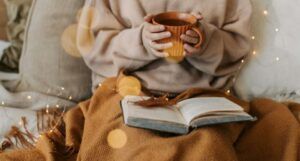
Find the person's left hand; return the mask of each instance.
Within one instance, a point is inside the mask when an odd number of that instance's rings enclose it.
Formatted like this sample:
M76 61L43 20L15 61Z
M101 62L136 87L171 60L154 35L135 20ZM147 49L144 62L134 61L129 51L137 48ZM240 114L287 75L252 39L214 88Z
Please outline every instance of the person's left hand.
M199 36L196 32L192 30L188 30L186 33L181 35L180 37L184 42L185 55L190 56L188 55L199 54L201 49L199 46L199 48L195 48L194 45L195 45L200 41L200 37ZM197 18L198 21L202 20L203 18L202 14L198 12L199 13L190 13L193 15Z

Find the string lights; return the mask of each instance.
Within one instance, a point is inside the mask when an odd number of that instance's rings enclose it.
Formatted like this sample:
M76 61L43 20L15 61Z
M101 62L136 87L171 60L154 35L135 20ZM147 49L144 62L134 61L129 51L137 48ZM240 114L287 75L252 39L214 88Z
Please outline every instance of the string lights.
M251 55L250 55L247 57L243 58L240 62L240 68L239 66L238 70L234 76L232 80L232 84L228 87L230 89L225 89L225 92L228 94L232 93L231 92L231 86L235 84L237 79L236 79L237 77L240 73L242 68L246 61L247 60L251 60L248 58L251 58ZM268 17L270 13L269 12L267 9L263 9L262 11L262 15L266 18ZM252 56L256 56L258 53L256 49L254 48L252 48L252 53L251 51ZM255 39L256 41L256 37L254 34L249 38L254 41ZM280 60L279 56L275 57L275 62L279 62ZM273 30L277 33L281 30L277 27Z
M33 99L32 98L32 96L28 95L27 98L29 100Z
M226 93L228 95L232 94L231 93L231 90L227 90Z
M268 15L268 11L266 10L264 10L263 13L266 17Z
M27 147L27 145L35 145L38 140L46 133L50 134L59 126L66 111L66 106L58 103L54 105L56 106L51 106L50 104L46 104L44 109L37 111L36 125L37 129L37 133L33 136L33 131L29 131L26 126L27 126L28 122L27 122L25 117L22 117L16 124L11 126L16 128L13 128L10 130L14 130L15 134L25 135L21 137L23 137L27 143L22 144L18 143L18 139L20 139L19 137L14 135L12 136L9 135L0 142L0 146L8 142L10 142L10 147L14 146L18 147L22 146ZM34 95L25 95L23 101L29 101L31 102L37 99ZM63 91L65 91L65 87L60 87L56 89L61 91L57 93L57 97L63 96L64 95ZM0 101L0 108L6 106L5 100L1 100L3 101ZM53 94L55 90L51 91L52 90L48 89L47 92L48 95ZM64 97L70 100L74 99L72 97L72 96ZM45 114L41 114L42 113L43 110ZM7 108L3 108L4 111ZM15 139L11 139L11 137L13 138Z
M109 144L114 147L119 148L125 145L127 140L126 135L123 134L122 131L115 131L115 133L110 133L108 140ZM58 109L61 108L62 110L61 115L57 122L56 123L48 132L52 133L59 124L61 120L61 119L65 113L67 107L57 104L54 106ZM241 71L242 68L246 61L248 57L246 58L241 59L239 69L232 79L232 83L233 85L236 83L237 77ZM114 141L115 136L122 136L123 138L122 144L116 144ZM262 12L263 16L267 17L269 15L269 11L266 9L265 8ZM65 91L65 87L60 87L60 91L58 95L59 97L62 96L64 91ZM51 106L48 103L46 106L46 114L48 115L50 114L50 110L49 112ZM251 51L252 55L257 55L258 53L258 51L254 49ZM44 135L41 134L45 132L39 132L39 133L36 139L34 140L37 140ZM28 99L26 100L33 100L33 96L29 95L25 97ZM256 40L256 35L252 35L250 38L252 41ZM225 89L226 94L231 94L231 90L229 89ZM279 28L274 28L273 32L274 30L277 34L280 30ZM24 126L24 122L21 120L19 123L20 126ZM4 101L4 100L0 102L1 106L2 106L6 105ZM67 98L70 100L74 99L73 98L70 94ZM279 59L281 58L277 57L275 59L277 62L281 60ZM51 90L49 88L47 91L47 94L50 94ZM135 85L138 87L137 90L138 91L140 90L140 86L139 85ZM127 94L128 92L128 90L124 90L124 93ZM98 83L98 87L100 87L102 86L101 82L99 85ZM137 91L132 91L135 92Z

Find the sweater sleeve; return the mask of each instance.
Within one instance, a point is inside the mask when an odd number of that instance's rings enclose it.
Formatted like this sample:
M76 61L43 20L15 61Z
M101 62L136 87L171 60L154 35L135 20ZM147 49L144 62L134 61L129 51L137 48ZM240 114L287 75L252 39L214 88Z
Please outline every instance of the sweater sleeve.
M134 25L124 19L116 13L114 13L115 8L110 8L110 1L104 0L91 0L86 2L85 7L84 7L79 21L79 25L77 35L77 45L86 63L94 72L106 77L113 76L117 74L120 69L124 68L130 70L136 70L146 65L157 58L157 57L147 51L143 44L142 37L142 31L145 24ZM142 15L140 18L143 19Z
M215 76L221 77L230 75L237 71L240 65L241 60L249 53L251 47L250 40L250 22L252 10L250 2L247 0L237 0L237 4L235 9L229 18L225 19L223 24L217 26L204 20L201 23L206 36L206 40L204 44L200 53L186 58L188 62L198 70L204 73Z

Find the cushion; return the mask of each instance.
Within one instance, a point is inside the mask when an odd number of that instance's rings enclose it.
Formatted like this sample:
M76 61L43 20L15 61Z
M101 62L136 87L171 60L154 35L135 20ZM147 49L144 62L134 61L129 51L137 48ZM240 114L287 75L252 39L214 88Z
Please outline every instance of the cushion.
M66 53L63 49L61 43L61 38L65 29L76 22L76 15L78 11L84 4L84 0L34 0L32 6L28 21L22 54L20 62L20 80L13 83L12 82L6 83L6 87L11 91L17 92L28 91L34 91L61 98L68 100L69 99L76 102L89 98L91 95L91 73L81 57L74 57Z
M5 49L6 48L11 44L8 42L0 40L0 58L2 56L4 48Z
M7 20L7 16L4 2L5 1L1 0L0 3L0 40L7 40L6 29Z
M300 62L300 31L299 33L300 25L300 13L298 0L292 0L287 3L281 0L252 0L254 10L253 23L253 51L240 75L237 80L235 87L237 94L241 97L249 100L258 97L267 97L282 100L290 99L295 101L299 100L300 92Z
M24 32L28 15L30 8L32 0L5 0L6 7L8 18L7 31L7 35L11 43L9 47L5 49L3 55L0 60L1 70L2 71L13 71L17 72L18 70L19 65L19 61L22 49L24 36Z

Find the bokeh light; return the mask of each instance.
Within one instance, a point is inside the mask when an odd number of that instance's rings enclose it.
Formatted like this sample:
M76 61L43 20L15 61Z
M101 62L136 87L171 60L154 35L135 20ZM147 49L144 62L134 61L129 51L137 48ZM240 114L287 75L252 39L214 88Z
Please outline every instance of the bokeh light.
M118 93L122 96L124 97L128 95L140 95L142 86L141 85L140 81L136 78L132 76L126 76L122 78L121 78L119 82L118 83Z
M123 130L119 129L115 129L115 130L110 131L107 137L107 140L108 144L110 147L115 149L119 149L125 146L127 142L127 136L125 132Z
M63 33L61 38L61 42L62 46L66 53L72 56L77 57L81 57L81 55L77 47L76 42L77 32L78 26L77 24L73 24L73 25L68 26Z
M83 9L78 12L79 18L77 36L77 45L79 50L81 54L86 54L90 53L94 44L95 40L94 34L92 30L93 20L97 13L95 8L90 6L84 6Z

